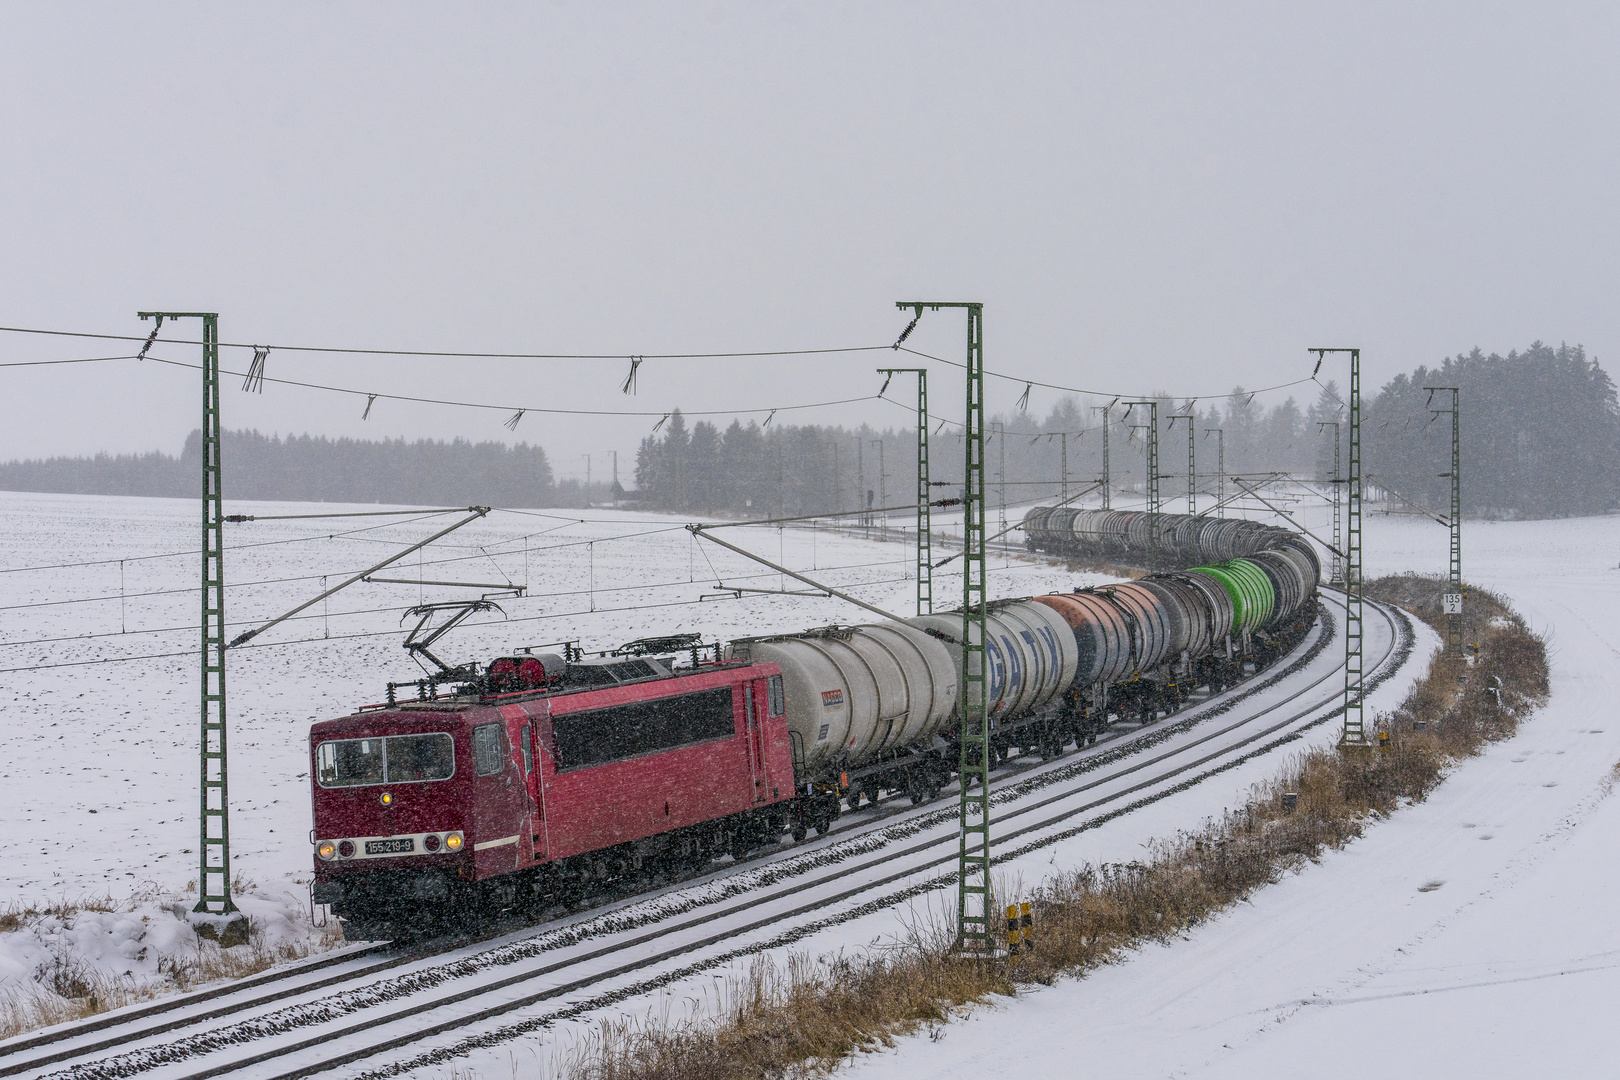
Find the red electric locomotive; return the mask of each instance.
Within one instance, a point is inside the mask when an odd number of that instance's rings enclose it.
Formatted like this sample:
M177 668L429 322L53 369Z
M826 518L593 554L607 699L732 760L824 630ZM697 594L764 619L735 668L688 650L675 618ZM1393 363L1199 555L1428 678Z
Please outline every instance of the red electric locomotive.
M780 672L775 663L715 662L675 670L657 657L605 658L573 663L548 655L501 658L480 678L446 698L364 708L354 715L313 725L310 750L316 850L313 897L343 919L347 937L373 939L432 931L473 910L502 910L566 899L612 878L693 870L726 851L739 855L792 829L795 777Z

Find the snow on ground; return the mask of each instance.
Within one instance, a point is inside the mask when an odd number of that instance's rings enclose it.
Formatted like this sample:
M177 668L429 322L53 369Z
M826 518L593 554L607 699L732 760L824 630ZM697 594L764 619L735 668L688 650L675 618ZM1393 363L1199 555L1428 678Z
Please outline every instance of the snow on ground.
M1034 1077L1072 1074L1076 1064L1126 1075L1335 1074L1376 1064L1399 1075L1469 1061L1488 1074L1516 1073L1519 1052L1590 1074L1580 1055L1599 1047L1596 1010L1619 986L1607 955L1620 953L1599 913L1605 879L1600 858L1620 820L1604 784L1620 752L1620 722L1606 721L1600 687L1620 640L1612 619L1620 519L1468 526L1466 576L1503 592L1554 642L1554 702L1513 740L1459 769L1432 798L1372 830L1366 838L1173 944L947 1027L942 1041L912 1040L859 1066L885 1075L962 1075L990 1064ZM0 671L0 821L0 902L17 906L94 895L181 894L195 877L196 556L134 560L139 556L195 550L195 502L0 493ZM444 640L447 659L477 658L569 637L598 648L648 634L698 630L712 639L858 620L848 605L827 599L724 592L718 584L793 589L793 582L688 536L677 519L632 512L496 513L386 572L401 578L528 583L531 595ZM468 596L469 590L361 584L231 656L233 867L261 899L260 921L296 925L309 873L306 724L379 698L383 682L415 673L399 646L400 609L418 601ZM230 526L227 570L233 631L269 617L450 520L265 521ZM1248 785L1277 771L1275 754L1004 868L1003 880L1033 884L1055 867L1140 856L1144 844L1244 800ZM756 528L728 530L727 537L895 611L910 610L910 549L827 532ZM4 934L0 981L23 979L74 934L93 941L73 947L108 970L134 969L144 929L126 919L80 916L48 941ZM1412 518L1368 518L1369 572L1444 567L1445 531ZM821 956L900 935L919 906L860 918L797 944L795 950ZM993 558L992 595L1022 595L1098 581L1029 560ZM629 1001L621 1016L713 1008L731 969L667 989L663 1002ZM482 1075L506 1075L512 1054L543 1056L568 1044L565 1031L464 1063ZM228 510L266 515L342 508L239 503ZM1370 707L1387 709L1405 690L1405 679L1383 688ZM1302 519L1322 536L1326 515L1300 504ZM161 653L175 656L96 665L86 661ZM936 596L952 596L960 577L936 578ZM11 569L87 561L100 565L20 572Z
M0 493L0 822L0 912L101 898L116 911L30 919L23 932L0 934L0 994L56 957L71 956L95 972L149 984L165 951L195 945L190 929L166 927L186 891L196 897L199 509L197 501ZM528 585L527 597L500 599L505 615L479 616L443 639L435 651L450 662L490 658L524 646L576 638L586 649L604 649L646 635L697 631L710 640L869 620L867 613L832 599L725 591L720 584L757 589L803 588L755 563L688 535L682 518L609 510L496 512L381 573L394 578ZM420 674L402 649L401 610L419 602L477 597L479 589L360 583L228 655L232 872L249 885L256 923L277 943L299 935L318 941L306 915L311 865L307 725L382 699L386 682ZM226 526L227 613L232 635L267 620L457 519L456 515L254 521ZM914 611L913 548L812 529L726 528L726 539L899 613ZM1024 595L1101 581L1029 559L993 557L995 595ZM226 512L269 516L386 508L227 502ZM935 573L935 596L953 596L962 581L947 568Z
M1288 757L1306 746L1332 745L1339 731L1331 722L1312 730L1306 738L1255 758L1169 798L996 867L1000 891L1009 896L1027 896L1031 888L1053 872L1087 863L1122 862L1142 858L1152 842L1248 802L1251 785L1273 778ZM743 958L629 999L584 1021L558 1024L486 1049L475 1050L451 1064L418 1070L411 1075L449 1078L470 1075L486 1077L510 1075L514 1061L540 1063L566 1060L582 1040L591 1038L605 1019L643 1023L678 1022L720 1015L733 992L746 987L752 959ZM780 967L788 951L823 962L844 953L906 940L915 925L943 922L944 911L954 918L954 891L946 889L818 931L770 954ZM1022 1019L982 1013L971 1023L950 1030L955 1053L970 1045L975 1056L964 1060L963 1070L988 1066L1013 1043L1037 1044L1074 1025L1072 1016L1059 1028L1025 1025ZM1427 627L1416 623L1417 647L1403 674L1368 694L1368 716L1394 707L1405 695L1440 641ZM955 1059L930 1054L909 1043L899 1056L884 1054L872 1061L873 1075L887 1077L899 1067L925 1075ZM468 1036L547 1014L547 1006L512 1013L467 1031ZM1065 1052L1053 1058L1054 1075L1073 1076L1075 1055L1087 1050L1067 1043ZM1384 630L1376 618L1368 622L1368 656L1374 657ZM1280 688L1262 693L1243 708L1260 709L1288 692ZM1114 1065L1118 1075L1138 1076L1127 1055ZM1065 1000L1064 1009L1092 1009L1089 997ZM1017 594L1009 581L997 589L1002 595ZM991 572L992 584L1011 575ZM1441 532L1441 554L1445 553L1445 533ZM939 1048L921 1039L920 1046Z
M1148 947L1120 963L948 1025L941 1040L905 1039L897 1050L862 1058L848 1073L855 1076L970 1077L992 1070L1033 1080L1076 1075L1251 1077L1608 1076L1614 1072L1610 1014L1620 995L1620 928L1609 911L1620 839L1620 801L1610 797L1620 749L1620 723L1609 692L1620 651L1620 517L1543 522L1465 524L1465 578L1504 594L1551 643L1553 698L1515 738L1458 767L1431 797L1371 829L1364 838L1168 945ZM1368 573L1445 568L1446 531L1413 519L1368 517Z

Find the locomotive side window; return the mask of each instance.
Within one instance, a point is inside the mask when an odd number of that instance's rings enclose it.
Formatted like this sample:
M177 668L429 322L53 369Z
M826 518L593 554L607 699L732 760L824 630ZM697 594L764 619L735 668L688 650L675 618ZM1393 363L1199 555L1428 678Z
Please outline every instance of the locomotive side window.
M784 711L784 694L782 676L770 676L767 682L769 716L774 717L781 716Z
M476 773L480 776L494 775L505 770L506 746L501 724L484 724L473 729L473 745Z
M452 736L446 733L328 741L317 747L317 781L324 787L340 787L448 779L454 772L454 749Z
M454 772L454 746L452 737L446 733L428 735L394 736L385 739L386 772L389 783L439 780L448 779Z
M735 732L732 689L727 686L701 692L554 717L557 767L559 772L617 761L732 736Z
M530 725L524 723L520 730L521 752L525 777L533 772Z

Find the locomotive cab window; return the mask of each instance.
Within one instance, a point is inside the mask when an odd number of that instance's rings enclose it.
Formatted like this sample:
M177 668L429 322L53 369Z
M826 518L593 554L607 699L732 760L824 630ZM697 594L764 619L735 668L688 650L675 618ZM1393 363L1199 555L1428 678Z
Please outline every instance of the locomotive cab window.
M768 704L769 717L777 717L783 715L784 709L784 696L782 675L772 676L767 680Z
M506 744L501 724L484 724L474 728L473 735L473 748L476 774L480 776L495 775L505 770Z
M454 745L452 737L446 734L394 736L385 740L386 770L389 783L441 780L448 779L454 772Z
M444 732L430 734L326 741L317 746L317 781L327 788L449 779L454 774L454 746L452 737Z
M722 687L695 693L557 716L553 718L558 772L623 760L733 736L735 732L732 688Z

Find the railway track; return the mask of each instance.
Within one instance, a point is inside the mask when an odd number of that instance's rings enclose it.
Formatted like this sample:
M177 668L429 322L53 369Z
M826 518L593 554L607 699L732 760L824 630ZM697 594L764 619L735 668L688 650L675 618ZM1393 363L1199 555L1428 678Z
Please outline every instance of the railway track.
M544 927L473 945L427 943L417 952L375 946L270 973L228 988L161 1002L0 1044L0 1076L74 1078L265 1076L289 1080L418 1048L406 1061L375 1065L365 1076L381 1076L433 1064L646 994L755 952L774 949L941 887L954 879L956 809L948 798L927 806L850 814L850 825L816 841ZM1179 714L1066 758L997 775L993 795L998 863L1008 861L1165 798L1277 747L1337 715L1343 661L1330 655L1331 621L1326 616L1293 656L1244 685ZM1382 655L1368 667L1370 688L1398 671L1412 647L1412 629L1398 613L1370 604L1383 623Z

